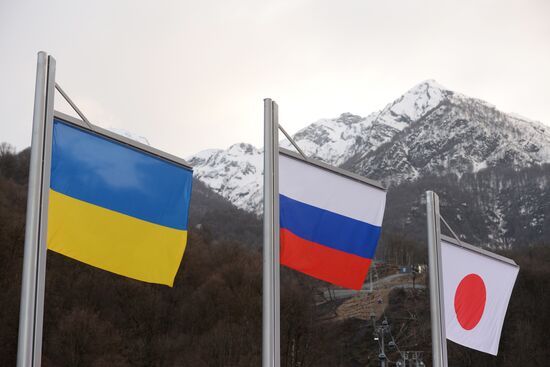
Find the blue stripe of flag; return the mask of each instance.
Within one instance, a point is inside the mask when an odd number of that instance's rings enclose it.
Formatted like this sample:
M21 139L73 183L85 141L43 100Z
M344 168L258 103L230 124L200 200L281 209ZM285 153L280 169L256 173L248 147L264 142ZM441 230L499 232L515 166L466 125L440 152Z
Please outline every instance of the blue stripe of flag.
M338 250L365 258L372 259L374 255L381 230L381 228L370 224L303 203L280 194L280 227L288 230L300 237L306 240Z
M88 131L83 130L56 119L54 123L53 136L51 178L50 187L57 192L82 201L153 223L181 230L187 230L188 212L192 183L192 171L186 168L159 158L123 144Z

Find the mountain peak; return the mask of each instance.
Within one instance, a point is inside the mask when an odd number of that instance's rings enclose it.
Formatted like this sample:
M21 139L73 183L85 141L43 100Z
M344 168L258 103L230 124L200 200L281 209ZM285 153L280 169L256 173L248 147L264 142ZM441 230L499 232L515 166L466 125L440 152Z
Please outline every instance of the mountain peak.
M395 101L387 106L386 107L383 112L389 112L393 115L398 115L400 116L409 123L417 120L427 112L435 107L446 98L450 91L431 78L416 85Z
M448 91L449 89L439 83L434 79L428 79L421 82L414 86L411 90L416 89L422 88L427 89L438 89L444 91Z

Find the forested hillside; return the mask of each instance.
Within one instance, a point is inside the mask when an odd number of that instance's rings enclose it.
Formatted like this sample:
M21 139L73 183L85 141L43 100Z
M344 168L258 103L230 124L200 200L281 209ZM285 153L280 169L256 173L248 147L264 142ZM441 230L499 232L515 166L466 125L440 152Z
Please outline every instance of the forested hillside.
M550 164L518 169L499 167L488 168L475 173L467 173L460 176L453 174L438 176L432 175L423 177L413 182L405 182L390 188L384 222L384 232L390 234L401 233L411 240L424 241L426 235L425 226L425 190L432 190L439 194L441 214L464 240L475 245L497 247L526 246L550 241Z

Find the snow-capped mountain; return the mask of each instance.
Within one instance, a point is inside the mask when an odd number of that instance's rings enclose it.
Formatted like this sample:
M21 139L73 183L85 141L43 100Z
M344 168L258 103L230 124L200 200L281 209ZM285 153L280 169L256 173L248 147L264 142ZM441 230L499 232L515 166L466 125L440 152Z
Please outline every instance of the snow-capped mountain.
M215 192L227 199L239 208L247 211L258 212L258 206L262 199L262 184L263 156L262 151L249 144L241 143L233 145L226 150L217 149L205 150L186 159L194 168L194 176L203 182Z
M428 174L442 175L448 173L460 174L482 170L487 167L504 166L519 168L550 162L550 129L541 124L515 115L502 112L486 102L451 91L432 80L428 80L417 85L381 110L364 117L346 113L334 119L323 119L313 123L296 133L293 138L307 155L365 176L381 180L390 185L405 181L413 181ZM232 146L226 150L206 150L187 159L195 166L195 176L219 194L233 202L239 208L260 213L262 194L262 151L250 145L241 143ZM282 141L281 146L293 149L288 141Z
M304 152L308 155L333 165L341 165L357 154L364 151L373 151L381 145L389 141L398 133L440 104L444 97L444 88L431 79L414 87L394 102L387 105L383 110L373 113L366 117L362 117L348 113L344 113L336 119L323 119L310 125L296 133L293 138ZM281 146L291 149L291 144L287 141L283 141Z
M402 181L410 181L427 174L435 174L476 172L487 167L502 166L520 168L550 162L550 128L517 115L503 113L488 103L446 90L440 90L438 97L439 103L432 108L424 110L409 127L398 132L388 142L374 150L362 147L342 165L347 169L366 176L382 180L388 183L396 183Z

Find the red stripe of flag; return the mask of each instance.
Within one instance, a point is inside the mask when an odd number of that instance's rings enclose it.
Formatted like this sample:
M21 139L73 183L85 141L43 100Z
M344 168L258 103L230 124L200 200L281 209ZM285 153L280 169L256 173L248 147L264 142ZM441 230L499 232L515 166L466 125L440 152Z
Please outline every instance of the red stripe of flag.
M301 238L286 229L280 229L280 242L281 246L280 255L280 260L281 264L322 280L344 287L357 290L361 289L372 260L333 249Z

